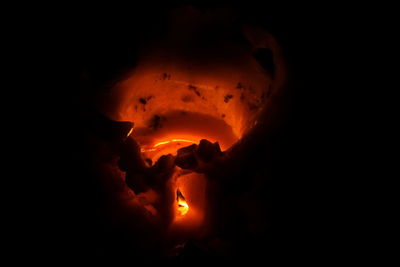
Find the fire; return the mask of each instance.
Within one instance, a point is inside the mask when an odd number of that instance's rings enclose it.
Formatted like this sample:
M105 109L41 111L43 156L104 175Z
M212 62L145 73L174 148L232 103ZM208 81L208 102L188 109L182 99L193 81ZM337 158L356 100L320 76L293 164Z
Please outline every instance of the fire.
M189 145L197 142L193 140L181 139L178 138L177 140L176 138L171 140L156 142L158 143L154 144L151 148L141 148L141 152L150 152L158 150L156 149L161 149L165 150L166 146L163 145L175 144L180 145L181 145L182 142L182 145ZM175 151L168 151L171 152L173 155ZM179 148L177 148L173 150L177 150ZM159 147L162 146L161 148Z
M186 138L179 138L167 137L161 138L154 142L147 145L142 145L141 150L143 154L144 158L148 158L152 160L152 162L156 162L161 156L169 154L176 155L178 149L189 145L198 143L203 138L193 136L189 136Z
M173 142L181 142L196 143L196 142L192 140L180 139L173 139L171 140L159 142L154 145L154 147L157 147L161 145L166 144Z
M189 207L185 199L185 198L179 189L177 189L177 196L178 210L181 216L182 216L188 213Z

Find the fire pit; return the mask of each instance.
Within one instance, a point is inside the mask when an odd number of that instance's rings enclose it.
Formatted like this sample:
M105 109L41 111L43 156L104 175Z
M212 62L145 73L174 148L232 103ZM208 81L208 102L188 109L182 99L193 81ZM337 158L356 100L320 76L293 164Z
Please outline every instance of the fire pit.
M191 240L203 240L218 235L219 220L224 213L219 202L226 183L238 176L234 172L242 162L249 162L244 157L255 136L273 125L279 95L284 83L284 67L281 52L274 38L262 29L255 26L231 24L216 14L206 14L195 8L185 7L173 11L168 20L170 24L165 36L140 48L138 52L139 56L136 66L130 70L110 89L97 96L100 112L117 124L130 122L121 133L118 155L114 163L115 175L123 184L118 200L128 209L134 210L136 220L141 220L153 231L152 242L159 244L164 255Z

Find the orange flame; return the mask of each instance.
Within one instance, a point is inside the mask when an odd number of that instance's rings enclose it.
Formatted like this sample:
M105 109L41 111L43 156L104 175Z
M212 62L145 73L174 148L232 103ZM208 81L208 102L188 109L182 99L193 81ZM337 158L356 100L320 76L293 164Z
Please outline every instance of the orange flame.
M158 142L151 147L152 148L141 148L141 152L150 152L157 151L157 149L163 149L162 145L168 145L172 143L179 143L181 142L190 144L199 142L200 138L197 142L193 140L183 139L173 139L169 140L163 141ZM161 148L158 147L162 146L161 147Z
M189 207L186 201L184 196L183 195L180 191L181 190L177 189L177 196L178 210L180 214L180 215L184 216L183 215L187 214Z
M159 142L154 145L154 147L157 147L161 145L166 144L173 142L181 142L196 143L196 142L192 140L180 139L173 139L171 140Z

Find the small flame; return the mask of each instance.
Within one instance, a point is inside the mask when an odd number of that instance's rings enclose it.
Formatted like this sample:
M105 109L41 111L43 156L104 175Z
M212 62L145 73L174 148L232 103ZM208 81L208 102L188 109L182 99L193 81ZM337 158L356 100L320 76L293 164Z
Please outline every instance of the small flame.
M189 208L189 207L186 201L184 196L183 195L180 191L181 190L177 189L177 196L178 210L180 214L180 215L184 215L188 212Z

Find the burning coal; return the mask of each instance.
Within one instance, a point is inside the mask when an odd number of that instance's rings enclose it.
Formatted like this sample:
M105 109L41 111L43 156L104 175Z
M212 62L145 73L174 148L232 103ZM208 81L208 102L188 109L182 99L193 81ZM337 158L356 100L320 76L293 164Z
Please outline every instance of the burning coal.
M186 214L189 210L189 207L186 201L184 196L182 194L178 188L176 194L177 195L176 199L178 204L178 210L182 216Z

